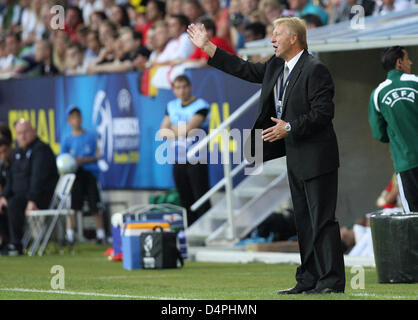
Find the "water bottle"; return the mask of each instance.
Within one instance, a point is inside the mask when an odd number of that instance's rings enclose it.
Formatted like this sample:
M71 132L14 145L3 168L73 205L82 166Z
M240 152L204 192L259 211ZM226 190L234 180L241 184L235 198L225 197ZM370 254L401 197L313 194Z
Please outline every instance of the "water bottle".
M183 260L187 259L187 250L186 237L184 231L180 231L178 234L179 246L180 252L183 258Z

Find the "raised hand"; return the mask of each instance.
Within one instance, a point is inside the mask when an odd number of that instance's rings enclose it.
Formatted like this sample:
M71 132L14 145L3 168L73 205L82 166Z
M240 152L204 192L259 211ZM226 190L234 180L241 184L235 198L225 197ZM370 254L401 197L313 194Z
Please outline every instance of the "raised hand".
M192 42L195 46L203 50L211 57L214 55L217 47L211 42L210 41L208 34L203 24L190 24L187 29L188 37Z
M204 50L204 48L208 43L209 42L209 38L206 30L203 24L197 24L199 25L194 24L190 24L188 27L187 31L189 39L190 39L195 46L203 50Z

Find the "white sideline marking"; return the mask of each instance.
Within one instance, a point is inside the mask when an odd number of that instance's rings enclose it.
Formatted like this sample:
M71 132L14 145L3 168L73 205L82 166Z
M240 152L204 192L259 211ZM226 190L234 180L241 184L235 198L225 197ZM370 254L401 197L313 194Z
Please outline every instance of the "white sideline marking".
M95 279L104 280L124 279L141 278L139 279L150 278L164 278L169 276L167 275L150 275L146 276L142 275L127 275L125 276L104 276L95 278ZM177 276L178 275L173 275L173 277Z
M409 296L411 295L405 296L395 295L383 294L365 293L360 293L354 294L356 293L350 293L352 294L347 294L351 296L364 297L372 297L378 299L378 298L391 299L415 299L418 297L416 296Z
M49 293L69 295L78 295L91 296L100 297L123 298L139 299L162 300L194 300L192 299L169 297L144 296L123 295L119 294L108 294L89 292L78 292L74 291L56 290L41 290L37 289L15 288L0 288L0 290L5 291L25 292L36 293Z

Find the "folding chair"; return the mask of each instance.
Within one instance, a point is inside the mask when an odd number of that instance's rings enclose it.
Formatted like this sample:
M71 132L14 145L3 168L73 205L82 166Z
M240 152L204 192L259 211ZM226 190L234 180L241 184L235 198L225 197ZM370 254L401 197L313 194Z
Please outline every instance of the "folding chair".
M38 255L42 256L53 233L57 226L63 228L59 223L59 219L68 215L74 214L74 210L70 209L71 192L75 178L75 174L65 174L60 176L59 180L57 183L51 202L49 209L43 210L28 211L29 224L34 240L29 250L28 255L34 256L38 250Z

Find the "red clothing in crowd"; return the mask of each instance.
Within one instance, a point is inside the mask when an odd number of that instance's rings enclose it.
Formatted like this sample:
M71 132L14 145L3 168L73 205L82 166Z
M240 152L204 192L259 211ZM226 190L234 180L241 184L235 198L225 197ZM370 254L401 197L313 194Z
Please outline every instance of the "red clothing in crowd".
M67 33L70 38L72 42L78 42L77 31L78 26L82 23L80 23L75 26L76 27L70 28L66 23L64 26L64 32Z
M147 42L147 32L152 26L154 22L150 21L143 25L140 25L138 24L133 28L137 31L141 32L142 36L142 43L144 46Z
M386 203L382 205L382 208L396 208L396 205L395 204L386 202ZM385 189L386 192L390 192L394 186L393 180L391 180L391 181L387 186Z
M214 20L216 27L217 33L216 35L227 40L229 43L233 43L232 42L230 31L230 24L229 9L227 8L223 8L215 18L212 17Z
M223 38L222 38L215 36L210 41L218 47L230 53L235 54L236 54L236 52L234 48L229 44L230 43ZM191 59L196 60L205 58L204 59L208 60L209 58L208 54L201 49L200 48L196 48L194 52L190 55L189 59Z

